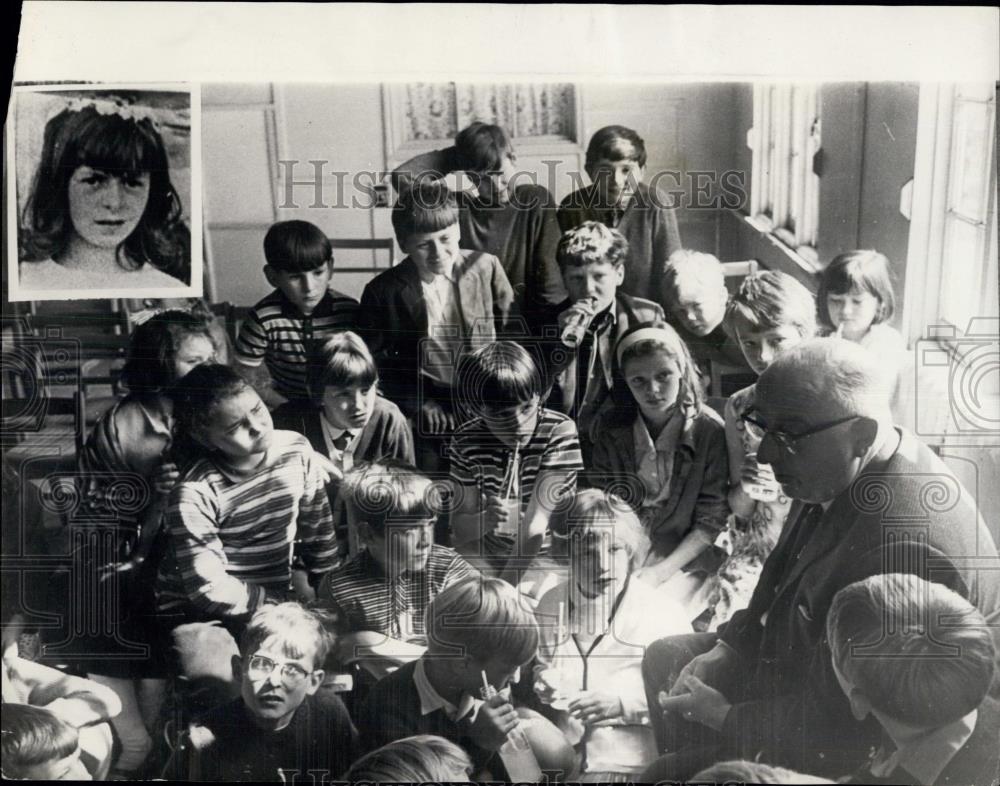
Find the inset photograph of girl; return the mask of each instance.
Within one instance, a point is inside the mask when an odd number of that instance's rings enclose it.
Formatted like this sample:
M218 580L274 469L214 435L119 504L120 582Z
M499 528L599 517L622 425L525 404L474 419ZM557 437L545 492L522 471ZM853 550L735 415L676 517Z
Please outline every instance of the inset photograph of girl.
M8 251L11 301L149 296L174 297L202 295L199 152L194 147L198 98L189 88L154 89L123 86L15 86L13 123L8 140L8 217Z

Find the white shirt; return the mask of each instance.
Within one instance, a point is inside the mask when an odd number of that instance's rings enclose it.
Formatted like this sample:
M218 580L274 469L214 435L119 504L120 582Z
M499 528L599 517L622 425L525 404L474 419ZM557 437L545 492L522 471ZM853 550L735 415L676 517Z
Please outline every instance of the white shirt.
M442 274L435 276L431 282L420 281L427 310L428 330L428 345L422 349L421 368L423 373L438 382L450 387L453 383L454 371L458 350L462 348L463 333L461 316L454 280Z
M21 290L47 290L148 289L185 287L184 283L148 264L135 271L117 269L110 274L99 271L88 271L64 266L50 259L39 261L22 261L19 265L19 286Z
M334 442L342 437L348 430L335 427L321 414L320 421L324 439L331 462L344 473L348 471L354 467L353 456L358 444L362 429L353 432L349 442L342 451L335 446Z
M567 581L552 589L541 599L535 612L540 631L539 668L559 668L562 686L571 685L576 689L613 693L621 699L623 716L591 725L585 742L586 772L641 773L658 754L650 724L641 666L645 647L663 637L692 632L685 610L660 589L632 577L610 621L611 606L605 598L587 600ZM572 632L604 632L603 637L591 644L590 652L578 650ZM568 621L568 630L560 641L558 621L560 601Z
M646 491L645 505L652 505L662 501L669 495L670 483L674 460L674 454L684 423L683 415L679 411L674 414L663 428L654 442L642 415L638 414L634 423L633 434L638 475Z

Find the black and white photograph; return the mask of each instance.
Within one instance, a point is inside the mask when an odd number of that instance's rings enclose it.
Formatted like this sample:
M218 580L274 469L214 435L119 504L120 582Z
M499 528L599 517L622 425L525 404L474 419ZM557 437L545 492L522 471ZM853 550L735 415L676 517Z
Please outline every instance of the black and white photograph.
M200 253L195 264L192 253L192 197L200 188L200 150L192 148L192 107L196 113L197 96L188 89L153 90L126 85L15 86L8 127L8 222L15 230L7 236L11 301L35 301L138 296L151 292L168 296L201 296Z
M308 783L822 783L1000 786L1000 305L997 187L1000 8L25 2L6 122L2 342L2 775L8 779Z

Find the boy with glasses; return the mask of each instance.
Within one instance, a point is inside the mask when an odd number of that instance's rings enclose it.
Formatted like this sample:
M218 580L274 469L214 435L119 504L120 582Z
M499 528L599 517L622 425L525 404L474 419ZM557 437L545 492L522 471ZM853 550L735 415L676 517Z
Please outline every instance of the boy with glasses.
M335 777L354 760L358 737L347 711L338 697L318 692L325 676L322 666L332 643L319 618L293 601L261 608L251 619L242 636L239 656L233 656L233 674L240 687L241 697L212 711L191 728L192 751L188 774L190 780L278 782L313 771Z

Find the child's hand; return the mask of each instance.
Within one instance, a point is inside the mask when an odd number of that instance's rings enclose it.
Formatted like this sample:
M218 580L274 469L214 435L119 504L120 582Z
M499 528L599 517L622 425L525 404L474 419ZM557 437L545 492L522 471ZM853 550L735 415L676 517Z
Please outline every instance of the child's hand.
M612 694L594 691L582 691L568 704L568 711L575 718L588 725L596 723L600 721L619 717L623 714L623 710L620 698Z
M343 473L330 459L317 451L314 451L312 458L316 465L325 476L325 483L328 485L335 481L339 481L343 479Z
M447 413L437 402L430 400L424 403L421 408L421 415L424 424L431 434L437 435L446 433L453 430L453 417Z
M568 324L582 321L588 324L595 314L596 298L584 298L573 303L570 307L563 311L558 316L558 323L561 331Z
M773 471L769 465L762 465L757 462L754 455L748 455L745 458L741 468L741 482L750 485L758 485L764 488L772 490L776 492L780 492L781 488L774 475Z
M471 177L464 171L457 171L446 174L439 181L453 193L465 193L474 197L478 196L479 191L477 186Z
M507 697L502 694L497 694L483 704L469 730L469 735L475 743L485 750L496 751L504 744L510 731L517 726L519 719L517 713Z
M510 510L508 504L495 495L486 496L484 506L485 517L489 532L493 532L499 529L507 527L510 522Z
M169 494L179 479L179 470L176 464L172 462L166 461L161 463L153 477L153 482L154 488L158 494L163 495Z
M309 582L309 575L307 571L300 569L293 569L291 579L292 588L297 600L301 603L306 604L316 601L316 592Z

